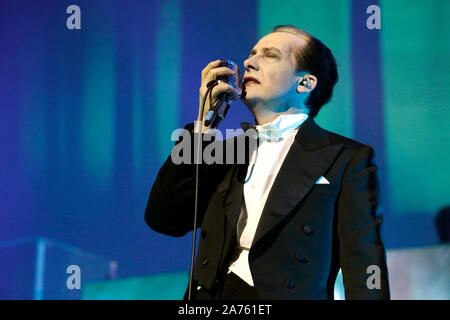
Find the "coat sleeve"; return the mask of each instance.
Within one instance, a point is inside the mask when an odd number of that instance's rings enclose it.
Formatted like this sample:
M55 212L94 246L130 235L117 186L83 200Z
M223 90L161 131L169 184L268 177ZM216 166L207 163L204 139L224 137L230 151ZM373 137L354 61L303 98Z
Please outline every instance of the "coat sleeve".
M338 201L338 215L337 232L339 244L339 259L342 270L346 299L390 299L389 283L385 249L381 237L382 211L381 206L379 180L377 174L377 167L374 161L375 155L372 146L363 145L352 157L343 175L342 186Z
M176 164L170 155L160 169L150 192L145 212L145 220L149 227L158 232L171 236L179 237L184 235L188 232L193 230L195 201L196 181L196 166L194 163L194 140L198 138L198 134L193 134L193 123L190 123L184 127L189 132L191 152L191 159L189 163ZM198 209L196 227L200 226L209 201L218 184L221 180L227 167L223 165L217 165L213 164L209 165L203 163L199 165L199 186ZM202 144L203 151L208 144L214 143L214 139L208 138ZM178 141L175 145L183 141Z

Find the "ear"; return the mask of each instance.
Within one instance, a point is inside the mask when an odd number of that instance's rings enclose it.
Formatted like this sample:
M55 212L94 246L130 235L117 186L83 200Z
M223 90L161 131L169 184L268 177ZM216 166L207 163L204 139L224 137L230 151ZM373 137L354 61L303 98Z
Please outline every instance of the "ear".
M311 74L306 74L306 72L303 76L299 77L299 79L296 91L299 93L308 93L312 91L313 91L317 84L317 77Z

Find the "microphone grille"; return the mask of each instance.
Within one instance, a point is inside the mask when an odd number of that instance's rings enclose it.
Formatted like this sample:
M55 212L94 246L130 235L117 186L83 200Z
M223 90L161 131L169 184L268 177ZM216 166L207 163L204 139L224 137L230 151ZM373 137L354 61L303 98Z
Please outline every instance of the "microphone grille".
M224 66L236 71L234 75L219 76L217 79L220 80L227 82L227 83L240 91L242 91L242 73L238 65L231 60L227 59L228 60L222 60L221 66Z

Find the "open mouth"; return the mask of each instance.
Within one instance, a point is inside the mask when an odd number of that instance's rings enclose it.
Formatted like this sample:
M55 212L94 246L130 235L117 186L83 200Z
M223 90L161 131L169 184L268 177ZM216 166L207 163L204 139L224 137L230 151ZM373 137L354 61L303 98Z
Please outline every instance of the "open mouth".
M247 86L251 84L260 84L260 83L256 78L250 77L245 77L244 80L244 84Z

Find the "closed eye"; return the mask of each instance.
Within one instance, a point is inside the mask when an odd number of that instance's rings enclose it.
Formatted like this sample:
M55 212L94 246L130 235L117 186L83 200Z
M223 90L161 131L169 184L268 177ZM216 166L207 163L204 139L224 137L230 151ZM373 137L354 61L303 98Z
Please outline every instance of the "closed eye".
M269 48L262 48L262 50L265 56L271 58L279 58L281 53L277 48L271 47ZM257 53L255 49L253 49L250 53L248 57L249 59Z
M273 58L277 58L279 57L279 53L278 55L277 52L272 49L267 49L269 50L263 50L266 52L264 52L266 57Z

